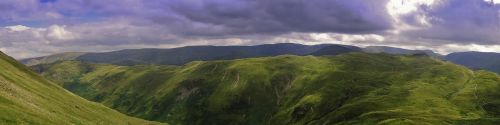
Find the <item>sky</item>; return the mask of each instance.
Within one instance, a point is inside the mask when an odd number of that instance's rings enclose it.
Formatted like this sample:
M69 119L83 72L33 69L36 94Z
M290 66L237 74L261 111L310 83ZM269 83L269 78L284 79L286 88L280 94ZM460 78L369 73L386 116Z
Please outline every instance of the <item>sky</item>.
M64 52L101 52L125 49L148 48L168 48L195 45L251 45L281 43L297 43L310 45L317 44L341 44L361 46L390 46L411 49L429 49L444 54L452 52L471 51L500 52L500 0L317 0L0 0L0 50L18 59L41 56Z

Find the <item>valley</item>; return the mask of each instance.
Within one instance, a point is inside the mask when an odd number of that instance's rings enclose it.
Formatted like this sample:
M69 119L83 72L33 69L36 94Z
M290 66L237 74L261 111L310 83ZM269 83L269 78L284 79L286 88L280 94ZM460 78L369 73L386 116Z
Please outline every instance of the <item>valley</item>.
M0 125L500 125L500 0L0 0Z
M98 102L123 113L141 118L173 124L480 124L498 124L499 104L497 99L500 95L497 91L500 84L498 75L485 71L474 71L439 59L423 56L356 53L348 53L335 56L295 56L291 55L216 61L196 61L180 66L166 66L146 65L124 66L105 64L84 63L77 61L68 61L34 66L33 69L40 72L45 77L57 83L67 89L87 99Z

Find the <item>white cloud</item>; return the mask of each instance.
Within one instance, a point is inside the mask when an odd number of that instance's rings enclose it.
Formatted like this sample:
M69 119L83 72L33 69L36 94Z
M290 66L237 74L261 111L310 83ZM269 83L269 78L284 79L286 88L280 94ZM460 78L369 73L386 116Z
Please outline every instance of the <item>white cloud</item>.
M347 34L329 33L310 33L309 35L313 41L329 41L348 42L367 41L377 42L381 42L385 40L385 39L383 36L375 34L369 34L359 35Z
M500 0L483 0L486 2L496 4L500 4Z
M434 50L440 53L448 53L455 52L470 51L487 52L500 52L500 45L488 45L470 44L464 44L466 45L460 44L445 44L447 45L443 45L440 47L435 48Z
M442 0L390 0L386 5L387 12L391 15L395 23L395 29L391 32L398 34L402 31L409 30L414 30L416 29L430 27L431 25L432 24L428 22L433 18L427 16L425 11L422 10L422 7L425 7L427 9L432 9L436 7L437 7L438 3L442 2ZM406 19L408 15L412 16L414 21L409 21ZM411 24L407 22L412 22L416 24Z
M8 30L11 32L16 32L23 31L31 29L32 28L22 25L16 25L14 26L8 26L4 28L10 29Z
M48 26L47 33L47 37L51 39L58 40L70 40L75 39L75 35L71 32L66 30L66 26L53 25L49 27Z

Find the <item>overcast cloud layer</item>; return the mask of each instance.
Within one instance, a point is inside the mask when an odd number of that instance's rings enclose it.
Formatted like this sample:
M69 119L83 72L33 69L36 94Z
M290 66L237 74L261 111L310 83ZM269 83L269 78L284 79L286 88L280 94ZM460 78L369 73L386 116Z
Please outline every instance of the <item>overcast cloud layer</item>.
M71 51L91 52L100 51L108 51L133 48L166 48L190 45L248 45L289 42L307 44L333 43L363 46L376 45L393 46L414 49L432 49L441 53L446 53L460 51L489 51L500 52L500 5L495 1L473 0L146 0L0 0L0 50L17 58L25 58Z

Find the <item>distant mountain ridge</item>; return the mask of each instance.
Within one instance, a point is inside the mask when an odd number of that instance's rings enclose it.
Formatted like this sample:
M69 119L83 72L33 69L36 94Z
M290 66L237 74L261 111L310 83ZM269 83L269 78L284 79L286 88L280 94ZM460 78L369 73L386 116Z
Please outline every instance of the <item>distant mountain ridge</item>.
M192 61L226 60L245 58L284 55L306 55L327 46L333 46L331 45L315 45L311 46L287 43L281 44L269 44L253 46L191 46L168 49L144 49L126 50L104 53L91 53L83 55L76 59L80 61L98 63L107 63L121 65L148 64L182 65Z
M108 52L96 53L65 53L42 57L26 59L20 61L29 66L40 64L47 64L59 61L72 60L94 63L105 63L119 65L155 64L158 65L182 65L194 61L230 60L235 59L258 57L263 57L283 55L297 55L301 56L306 55L334 55L353 52L382 53L407 55L420 54L424 53L424 54L435 57L441 57L429 50L411 50L391 47L377 46L373 46L362 48L354 46L333 44L306 45L290 43L280 43L276 44L267 44L251 46L189 46L177 48L165 49L131 49Z
M153 64L170 65L181 65L193 61L227 60L244 58L273 56L284 55L308 55L317 51L325 47L336 48L342 48L346 47L354 50L351 51L359 51L359 47L352 46L331 44L309 45L305 45L289 43L280 43L278 44L268 44L252 46L189 46L177 48L165 49L131 49L108 52L96 53L87 53L71 54L69 57L68 54L58 54L45 57L22 59L21 62L28 65L46 64L58 61L71 60L76 60L84 62L101 63L106 63L120 65ZM58 60L46 60L48 59L60 59Z
M473 69L480 69L492 71L498 73L500 73L500 53L486 52L458 52L454 53L451 53L443 58L454 63L466 66Z
M394 47L382 46L369 46L364 48L363 47L363 51L369 53L384 53L391 54L406 55L423 54L425 54L429 56L436 57L440 58L442 55L436 53L431 50L414 50L398 48Z
M327 46L320 49L316 51L309 54L310 55L320 56L323 55L336 55L345 53L354 52L358 52L362 51L362 49L358 47L352 46L346 46L330 45L332 46Z
M127 65L127 66L140 64L167 65L182 65L194 61L226 60L257 57L263 57L283 55L313 55L317 56L326 55L334 55L353 52L382 53L400 55L409 55L422 54L437 58L441 58L457 64L463 65L473 69L482 69L500 73L500 53L474 52L461 52L451 53L444 56L436 53L430 50L414 50L383 46L369 46L364 48L353 46L333 44L307 45L288 43L281 43L277 44L268 44L252 46L189 46L177 48L165 49L130 49L110 52L94 53L63 53L42 57L19 60L23 63L29 66L41 64L48 64L60 61L73 60L92 63L103 63L119 65Z

